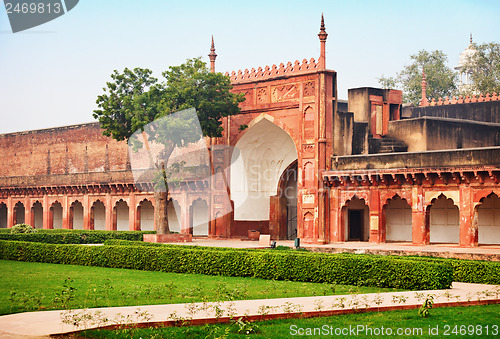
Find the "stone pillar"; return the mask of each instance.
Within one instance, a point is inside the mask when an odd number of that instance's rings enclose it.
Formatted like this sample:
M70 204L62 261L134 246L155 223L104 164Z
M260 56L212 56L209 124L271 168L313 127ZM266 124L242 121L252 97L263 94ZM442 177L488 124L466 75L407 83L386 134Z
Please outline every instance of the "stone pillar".
M30 206L31 201L29 200L31 200L27 195L24 200L25 212L25 224L33 226L34 222L32 222L31 213L31 204Z
M141 231L142 226L141 221L141 207L142 206L138 205L136 210L136 214L135 219L136 219L135 224L136 229L134 230Z
M154 223L153 221L154 226L154 230L157 231L157 214L155 211L153 214ZM153 193L153 195L150 199L151 203L152 202L154 210L156 211L156 203L155 196ZM167 217L168 219L168 214Z
M114 214L114 209L113 209L111 196L108 192L108 194L106 194L105 203L106 214L105 218L106 222L106 230L113 231L111 230L116 230L116 217Z
M69 205L68 214L68 229L73 229L74 227L74 210L73 206Z
M342 232L342 227L340 219L341 210L339 204L339 189L333 186L329 191L329 202L330 214L329 218L330 222L330 242L339 242L343 241Z
M42 202L43 206L43 227L44 229L48 229L51 228L52 222L51 224L50 217L50 209L49 200L47 195L44 195L43 198Z
M11 196L8 196L7 201L7 227L11 229L14 224L14 213L13 209L14 207L12 204L12 200Z
M473 194L472 190L470 186L465 186L461 185L459 189L460 195L460 205L459 209L460 223L460 238L459 242L460 246L467 247L478 246L478 235L477 214L474 208L473 201Z
M413 186L412 191L412 241L413 245L425 245L429 244L430 240L429 226L427 223L429 222L426 217L426 212L424 206L424 199L423 188L420 186Z
M380 204L380 193L376 186L375 188L371 188L369 197L370 201L369 206L370 210L369 211L369 223L370 227L369 242L376 243L381 243L381 228L380 224L381 220L380 215L381 217Z
M141 226L137 224L136 211L136 202L135 195L132 191L129 195L129 230L132 231L139 230L137 229Z
M326 205L326 197L327 193L324 188L320 188L318 191L318 239L318 243L323 244L328 242L327 238L326 229L327 216ZM322 172L321 170L319 176Z
M69 214L68 197L65 193L63 196L62 203L62 228L65 229L69 229Z
M89 198L88 194L85 194L83 198L83 204L82 202L83 208L83 215L84 229L86 230L90 230L91 228L91 208L89 205Z
M54 228L53 223L54 225L54 213L53 209L49 207L48 216L48 229L52 229Z
M180 221L180 232L186 234L192 234L192 232L190 232L191 222L190 224L191 218L191 209L189 205L187 194L188 193L184 190L179 194L177 195L179 198L178 202L181 210Z

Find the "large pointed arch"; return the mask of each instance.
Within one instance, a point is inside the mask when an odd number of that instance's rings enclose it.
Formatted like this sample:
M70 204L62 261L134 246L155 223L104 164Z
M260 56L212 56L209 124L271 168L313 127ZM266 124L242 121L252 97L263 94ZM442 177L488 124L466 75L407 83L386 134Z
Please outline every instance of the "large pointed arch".
M426 224L428 225L430 241L432 243L459 243L460 226L459 215L459 209L452 198L448 198L443 192L437 197L432 199L430 204L427 208Z
M297 152L295 144L291 136L284 130L266 118L262 118L246 131L235 145L240 152L234 152L232 161L230 186L231 190L231 196L235 206L234 220L269 220L269 212L270 196L277 195L279 179L286 168L297 159Z

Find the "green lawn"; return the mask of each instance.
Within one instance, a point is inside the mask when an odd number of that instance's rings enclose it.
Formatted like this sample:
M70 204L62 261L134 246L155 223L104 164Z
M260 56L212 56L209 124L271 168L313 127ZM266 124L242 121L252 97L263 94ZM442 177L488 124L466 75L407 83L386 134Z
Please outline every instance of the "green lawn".
M243 328L243 332L255 330L256 333L248 334L244 333L238 334L239 327L237 323L229 324L182 327L171 327L152 329L125 329L113 331L105 330L86 331L78 336L89 338L231 338L312 338L331 337L354 338L383 338L387 337L422 338L500 338L500 305L479 306L444 308L431 309L431 315L428 319L419 317L416 310L412 310L339 315L338 316L301 319L273 320L262 322L249 323ZM402 335L397 335L398 328L402 331Z
M53 309L122 306L228 300L274 298L373 292L396 291L391 289L283 281L277 281L249 278L181 274L121 269L11 261L0 259L0 268L2 275L0 282L0 314Z

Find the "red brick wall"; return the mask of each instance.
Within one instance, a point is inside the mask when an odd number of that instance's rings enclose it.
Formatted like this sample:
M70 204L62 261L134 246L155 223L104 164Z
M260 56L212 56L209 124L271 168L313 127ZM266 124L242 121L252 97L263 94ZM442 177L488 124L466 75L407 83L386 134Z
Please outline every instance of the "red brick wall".
M52 174L99 172L127 169L127 146L125 142L118 142L103 135L98 123L85 124L38 130L5 134L0 135L0 158L2 162L0 166L0 177L23 176L34 176Z

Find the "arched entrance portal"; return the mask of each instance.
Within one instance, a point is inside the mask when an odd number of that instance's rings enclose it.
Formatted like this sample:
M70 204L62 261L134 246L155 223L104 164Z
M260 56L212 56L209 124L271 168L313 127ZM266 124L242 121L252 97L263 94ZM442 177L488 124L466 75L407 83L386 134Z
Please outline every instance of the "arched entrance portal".
M282 239L295 239L297 236L297 161L295 161L282 173L278 186L278 195L270 197L270 208L269 223L270 233L273 238Z
M343 217L345 224L345 233L347 241L369 241L369 209L364 200L357 198L359 197L354 196L347 204L343 209Z
M23 203L22 202L18 202L15 204L13 217L14 225L19 224L23 224L25 221L25 208Z
M208 236L209 226L209 214L208 203L200 198L196 199L198 200L193 201L192 205L190 208L190 226L192 230L192 234L195 236Z
M77 201L76 201L71 204L70 209L70 216L69 220L71 229L78 229L83 230L84 228L83 210L83 206L81 202Z
M60 202L56 201L51 205L50 209L49 226L54 229L62 229L63 219L63 211L62 206Z
M113 221L114 225L113 229L120 231L128 231L129 229L129 208L127 203L122 199L120 199L115 205L113 209Z
M481 200L481 204L477 207L478 225L478 244L500 244L500 198L496 194L492 193L487 197Z
M140 228L141 231L153 231L154 229L154 207L151 201L144 199L145 200L141 201L138 207Z
M178 201L172 199L169 203L167 209L167 214L169 226L170 231L179 233L181 232L180 221L181 212L181 208L178 202Z
M270 213L275 213L270 208L271 196L279 196L278 187L280 178L284 172L297 158L297 153L294 141L285 131L267 119L263 118L252 126L239 140L235 146L238 148L239 152L234 152L232 161L230 186L231 192L231 197L234 202L234 210L235 228L233 234L246 236L249 230L257 230L265 233L270 232L274 238L288 237L287 232L280 234L280 227L272 224L283 224L283 221L270 220ZM295 195L295 203L287 200L284 205L296 206L296 193ZM264 227L269 224L269 228Z
M38 201L36 201L33 205L31 210L33 227L39 229L43 228L43 208L42 204Z
M4 203L0 203L0 228L7 228L7 224L8 214L7 205Z
M412 211L410 206L406 200L402 199L397 195L393 198L392 198L386 207L385 211L386 215L386 241L401 241L412 242Z
M91 211L90 225L91 229L96 230L106 230L106 210L104 204L99 199L92 204Z
M454 203L454 201L441 194L438 198L433 200L432 204L429 208L429 219L430 241L432 243L459 243L459 234L460 230L459 221L459 209Z

